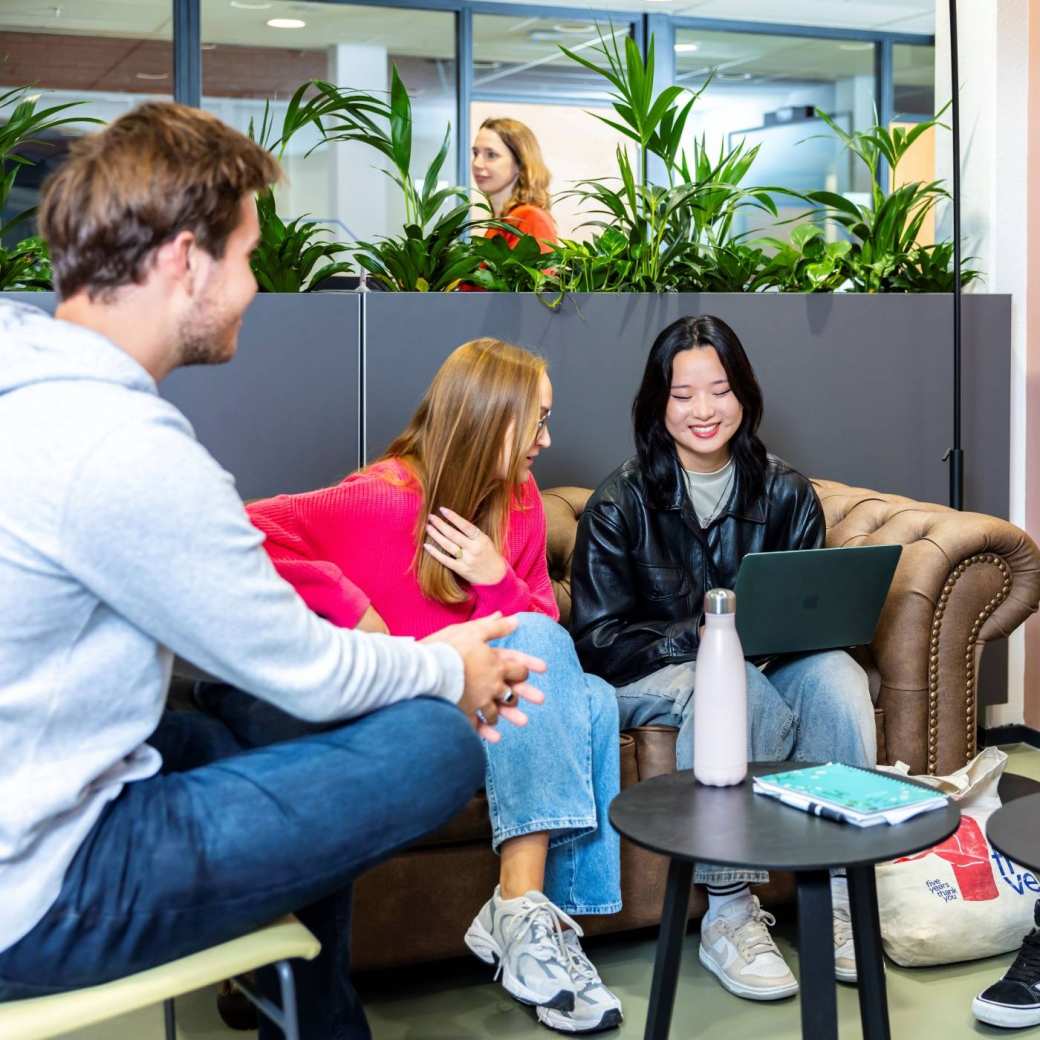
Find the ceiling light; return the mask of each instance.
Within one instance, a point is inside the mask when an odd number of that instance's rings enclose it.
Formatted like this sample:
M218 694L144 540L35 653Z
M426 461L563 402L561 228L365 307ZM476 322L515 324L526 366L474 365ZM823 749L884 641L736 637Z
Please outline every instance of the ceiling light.
M553 29L557 32L565 34L584 34L592 32L593 27L587 23L573 22L563 22L554 24Z
M140 80L159 81L168 79L169 73L157 73L137 72L134 77Z
M692 53L698 51L700 47L699 43L693 42L689 42L685 43L676 43L673 50L677 53Z
M274 5L270 2L247 2L247 0L230 0L230 7L242 10L267 10Z
M273 18L266 21L267 26L278 29L299 29L306 26L306 22L302 19L288 18Z

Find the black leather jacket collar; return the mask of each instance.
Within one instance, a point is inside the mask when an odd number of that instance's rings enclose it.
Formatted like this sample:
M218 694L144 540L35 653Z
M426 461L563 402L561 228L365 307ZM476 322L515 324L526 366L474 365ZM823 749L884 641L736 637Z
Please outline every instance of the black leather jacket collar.
M729 503L707 527L702 529L687 496L677 459L674 466L674 488L669 489L666 509L652 507L637 458L630 459L603 482L590 499L579 522L572 572L572 630L583 667L617 685L634 681L665 666L696 658L704 592L713 587L733 587L742 557L748 553L823 546L825 531L822 508L809 480L776 457L769 457L764 494L751 501L738 471Z

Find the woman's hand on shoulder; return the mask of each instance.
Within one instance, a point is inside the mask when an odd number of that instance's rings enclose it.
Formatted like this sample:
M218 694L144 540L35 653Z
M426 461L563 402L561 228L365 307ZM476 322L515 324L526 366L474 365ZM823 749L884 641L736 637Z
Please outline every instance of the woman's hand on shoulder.
M424 550L458 576L473 585L496 585L503 579L508 569L508 565L489 537L475 525L448 508L442 507L439 516L431 512L427 522Z

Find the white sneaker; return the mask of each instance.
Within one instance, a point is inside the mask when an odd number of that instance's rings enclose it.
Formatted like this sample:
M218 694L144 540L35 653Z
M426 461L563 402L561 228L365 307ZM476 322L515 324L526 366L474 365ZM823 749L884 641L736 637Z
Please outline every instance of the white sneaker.
M620 1025L623 1017L621 1002L603 983L597 971L581 947L579 940L580 931L566 931L562 939L568 955L572 978L578 988L573 1011L562 1011L542 1006L537 1007L537 1017L542 1024L557 1031L573 1033L592 1033L614 1028Z
M496 978L501 977L503 988L522 1003L568 1011L574 1010L578 987L571 977L571 955L564 941L563 923L577 930L578 925L538 891L530 891L521 897L504 900L497 885L492 897L479 912L466 933L465 942L468 948L485 963L497 965Z
M849 905L836 901L833 906L833 929L835 968L835 978L841 982L856 983L858 978L850 910Z
M775 924L775 918L761 908L758 896L732 902L713 914L706 915L702 922L699 955L701 963L716 976L724 987L733 994L752 1000L775 1000L794 995L798 990L798 984L771 937L768 928Z

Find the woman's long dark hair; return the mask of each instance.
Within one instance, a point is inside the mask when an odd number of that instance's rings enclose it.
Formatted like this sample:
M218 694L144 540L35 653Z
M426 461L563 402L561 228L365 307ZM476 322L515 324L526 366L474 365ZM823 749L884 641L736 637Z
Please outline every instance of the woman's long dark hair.
M742 423L728 444L737 470L738 482L747 503L755 502L764 492L768 452L757 434L763 411L763 397L751 364L738 337L724 321L712 315L683 317L668 326L657 336L650 350L641 385L633 403L632 412L637 453L651 503L658 508L668 507L675 493L675 444L665 425L665 413L670 392L674 357L681 352L693 348L713 347L726 373L730 387L743 409Z

